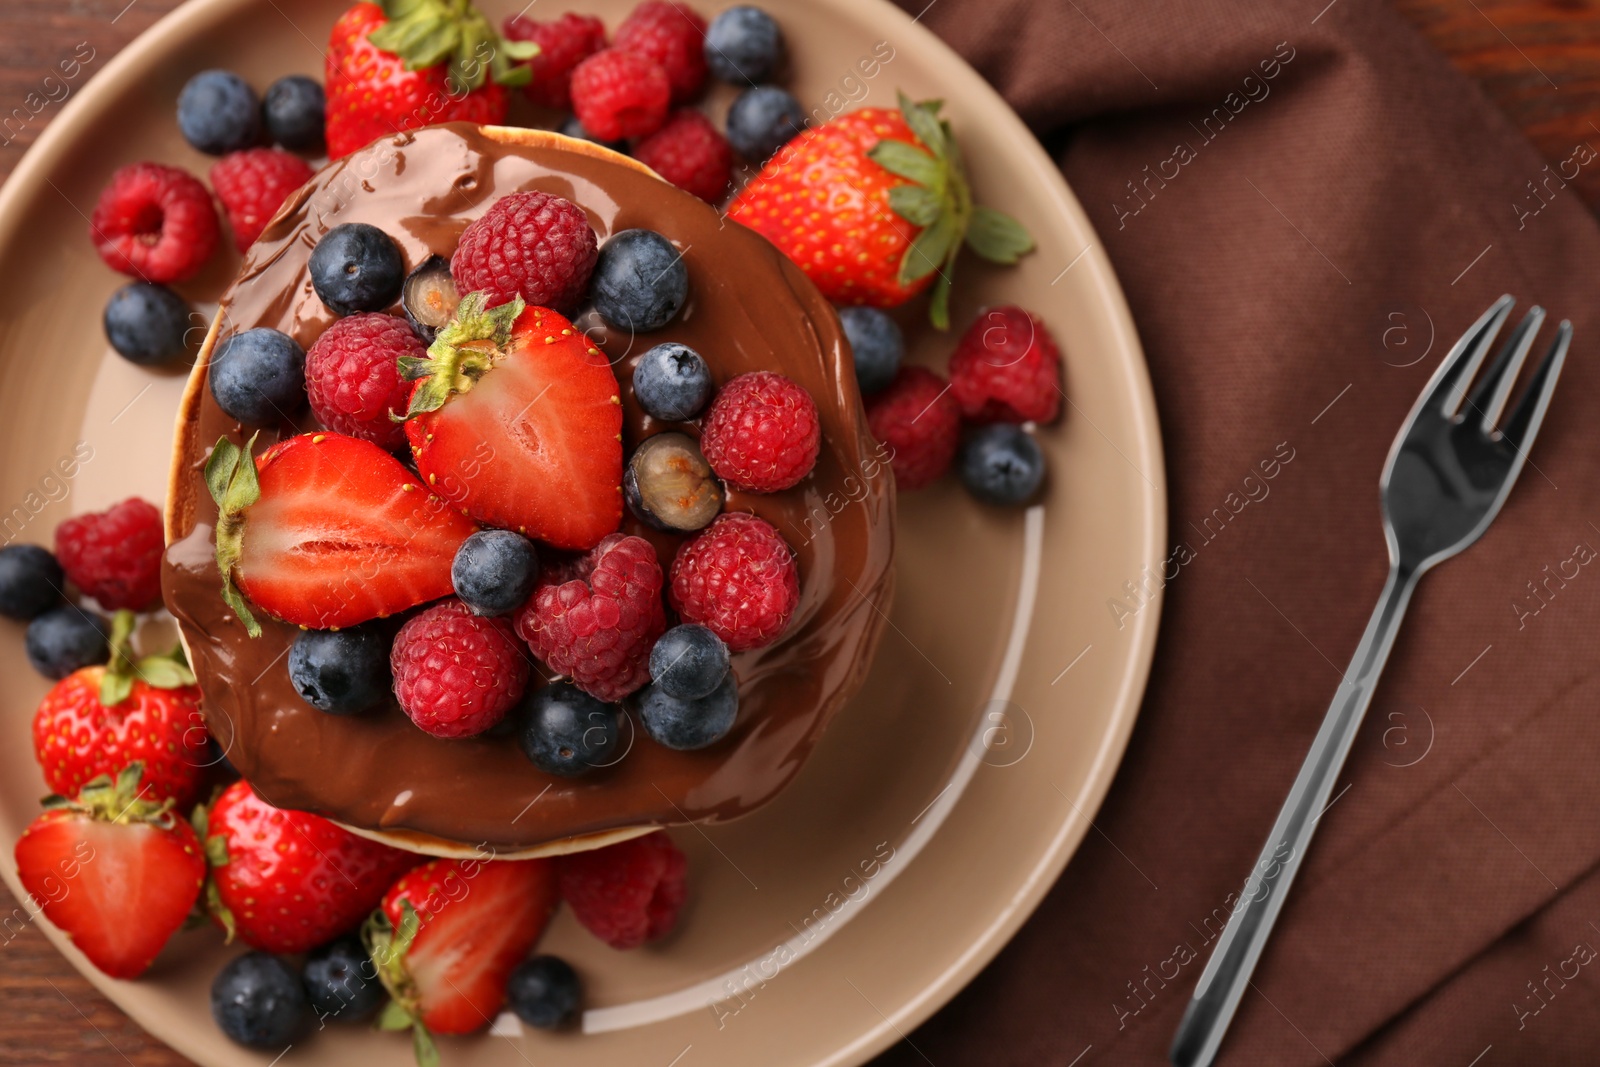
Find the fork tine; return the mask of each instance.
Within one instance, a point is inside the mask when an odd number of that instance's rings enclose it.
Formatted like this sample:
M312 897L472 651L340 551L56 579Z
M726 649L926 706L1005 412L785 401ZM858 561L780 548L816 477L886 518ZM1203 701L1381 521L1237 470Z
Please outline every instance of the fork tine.
M1573 329L1569 321L1563 320L1559 327L1557 336L1533 375L1525 392L1505 422L1502 432L1503 438L1519 451L1525 454L1541 426L1569 347Z
M1440 365L1428 387L1425 399L1419 403L1418 412L1434 405L1447 418L1454 416L1467 392L1467 388L1514 304L1511 294L1504 294L1482 315L1455 344Z
M1467 414L1476 413L1480 416L1483 432L1490 434L1503 410L1519 371L1545 318L1545 310L1536 304L1527 313L1501 348L1489 368L1474 387L1467 401Z

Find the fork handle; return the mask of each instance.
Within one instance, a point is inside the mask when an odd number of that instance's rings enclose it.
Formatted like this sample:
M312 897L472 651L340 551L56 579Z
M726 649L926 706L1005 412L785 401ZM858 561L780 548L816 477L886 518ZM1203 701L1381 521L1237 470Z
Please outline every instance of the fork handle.
M1247 986L1302 859L1358 731L1417 580L1419 572L1396 565L1391 570L1380 599L1256 864L1205 968L1174 1037L1169 1056L1175 1067L1210 1067Z

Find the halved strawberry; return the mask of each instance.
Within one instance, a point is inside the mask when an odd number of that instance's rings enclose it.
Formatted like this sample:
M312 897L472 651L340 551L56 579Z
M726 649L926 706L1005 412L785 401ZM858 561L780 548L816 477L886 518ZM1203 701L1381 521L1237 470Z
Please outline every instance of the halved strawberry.
M547 924L558 900L553 864L545 859L520 860L438 859L413 869L394 883L362 932L382 982L394 998L377 1020L380 1030L411 1029L418 1063L437 1062L431 1033L461 1034L488 1027L504 1003L509 973L526 958Z
M296 436L273 445L253 463L248 461L254 438L241 450L226 438L219 440L206 466L206 481L219 506L216 558L224 579L223 596L255 637L261 632L243 598L286 622L315 629L339 628L395 613L452 592L450 569L457 548L477 527L444 502L392 456L374 444L339 434L318 433Z
M188 824L173 814L171 801L154 802L144 797L141 763L133 762L115 779L103 775L83 788L74 802L56 796L45 799L47 810L27 828L15 846L15 860L30 906L39 907L103 973L116 978L134 978L146 970L169 938L184 922L200 893L207 868L198 839Z
M622 511L622 413L617 380L607 361L567 319L551 309L525 305L520 298L488 310L483 292L464 297L452 322L440 330L426 360L401 359L402 374L418 380L411 394L406 430L418 468L432 490L485 525L513 529L560 548L586 551L619 527Z

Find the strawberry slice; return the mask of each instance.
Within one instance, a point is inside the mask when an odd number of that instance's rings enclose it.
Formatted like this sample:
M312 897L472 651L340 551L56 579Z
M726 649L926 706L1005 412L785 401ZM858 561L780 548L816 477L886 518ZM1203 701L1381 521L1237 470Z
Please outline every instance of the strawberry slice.
M382 981L393 999L378 1020L380 1030L412 1029L418 1063L437 1062L430 1033L463 1034L485 1028L503 1005L510 972L526 958L547 924L558 900L553 863L544 859L521 860L437 859L415 868L394 883L362 932Z
M425 360L401 358L401 373L417 380L411 395L406 430L419 470L433 490L483 524L515 530L559 548L587 551L619 527L622 513L622 413L617 380L606 360L566 318L547 308L525 305L520 298L488 310L484 292L464 297L452 322L440 331Z
M183 924L200 893L207 868L198 839L188 824L173 814L171 801L154 802L141 796L142 763L133 762L114 780L105 775L86 785L73 802L56 796L45 799L47 810L26 829L14 848L18 874L31 904L62 930L97 968L113 978L134 978L145 971L173 933Z
M271 447L253 463L248 461L254 437L242 451L223 437L206 464L206 480L219 506L216 558L224 579L223 596L255 637L261 632L244 598L281 620L310 629L340 628L391 614L452 593L450 570L456 549L477 527L445 503L392 456L374 444L340 434L318 433L292 437Z

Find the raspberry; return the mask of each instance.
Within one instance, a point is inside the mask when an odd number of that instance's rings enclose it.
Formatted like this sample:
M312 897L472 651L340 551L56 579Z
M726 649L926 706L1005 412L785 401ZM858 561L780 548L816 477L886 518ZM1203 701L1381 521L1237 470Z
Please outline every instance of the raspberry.
M705 20L684 4L662 0L646 0L634 9L616 29L614 47L656 60L667 74L673 102L682 103L697 96L706 79L707 65L704 54L704 42L707 26Z
M579 121L592 137L605 141L647 136L662 126L667 116L671 91L666 72L658 63L646 56L612 47L584 59L573 72L570 86L574 110Z
M648 660L651 647L666 627L661 597L663 574L653 547L641 537L611 534L569 568L546 576L517 616L516 629L541 661L599 700L616 701L649 682Z
M966 419L982 422L1051 422L1060 414L1060 353L1046 326L1032 314L1014 305L984 310L959 341L949 365L951 391Z
M749 513L731 512L719 516L702 534L680 547L671 569L670 601L684 621L702 624L722 639L731 652L745 651L769 645L786 629L799 598L798 574L791 549L773 525Z
M506 620L473 615L463 602L450 598L409 619L395 637L390 659L396 697L401 707L417 726L433 736L451 738L475 735L495 726L521 697L529 675L529 663Z
M687 859L663 830L602 848L565 855L558 859L557 875L560 892L580 924L614 949L631 949L663 936L673 928L686 897Z
M252 245L289 195L312 178L314 172L301 158L278 149L256 148L228 154L212 166L210 173L211 184L225 210L238 250L243 253Z
M702 423L701 450L715 473L736 488L754 492L771 492L793 487L813 469L820 449L820 428L817 407L807 392L795 382L775 372L757 371L741 375L726 383L716 397Z
M732 151L727 141L699 111L689 108L677 110L663 128L636 144L633 155L671 183L710 203L718 203L727 191L732 177Z
M91 237L102 260L115 270L151 282L166 284L184 281L194 276L214 252L220 229L210 194L202 183L183 170L154 163L138 163L119 169L102 192L91 217Z
M316 340L306 354L305 375L309 405L324 428L371 442L392 451L406 443L403 424L390 418L405 413L412 384L402 378L397 365L401 357L425 358L427 351L404 319L381 313L359 313L337 320Z
M142 610L150 607L160 599L160 565L165 544L161 512L148 502L135 496L103 512L66 519L55 531L55 552L68 578L104 608Z
M869 427L874 437L893 451L891 461L897 488L903 491L919 489L934 482L949 469L960 442L960 410L948 384L936 374L922 367L902 367L886 390L868 399L866 412Z
M465 229L451 260L451 271L459 292L487 291L491 307L520 295L530 304L570 313L582 299L597 257L597 239L583 211L568 200L544 192L534 191L505 195Z
M571 108L570 80L572 72L579 62L606 46L604 25L599 18L567 12L556 20L541 22L519 15L508 18L503 25L506 38L517 41L530 41L539 45L540 51L528 64L532 78L524 90L531 101L541 106L565 111Z

